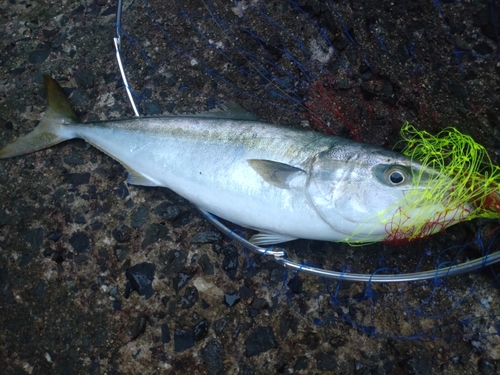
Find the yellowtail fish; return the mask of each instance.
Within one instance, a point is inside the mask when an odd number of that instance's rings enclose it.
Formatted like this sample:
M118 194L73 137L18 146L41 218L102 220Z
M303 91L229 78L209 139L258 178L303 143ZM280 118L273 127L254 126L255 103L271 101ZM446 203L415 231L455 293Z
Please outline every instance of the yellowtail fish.
M466 204L450 207L444 200L425 200L420 199L432 185L442 183L447 177L400 154L373 146L315 132L263 123L233 104L226 110L193 115L173 115L158 117L139 117L89 123L80 123L58 83L49 76L44 76L49 107L39 124L33 131L0 149L0 158L8 158L40 150L73 138L81 138L121 163L129 172L127 184L167 187L202 209L241 226L260 231L251 240L258 245L274 244L299 238L356 243L412 238L430 234L466 218L472 209ZM424 223L439 223L429 227Z

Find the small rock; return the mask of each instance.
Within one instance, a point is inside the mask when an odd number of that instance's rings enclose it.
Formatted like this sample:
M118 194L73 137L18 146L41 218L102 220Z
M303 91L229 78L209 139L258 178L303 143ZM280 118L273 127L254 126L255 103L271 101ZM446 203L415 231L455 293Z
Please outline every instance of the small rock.
M203 271L206 275L213 275L215 271L214 268L213 264L211 263L209 258L207 254L202 254L199 259L198 262Z
M145 223L146 223L149 212L148 208L144 206L141 206L137 208L137 209L132 215L131 220L131 226L137 229L141 228Z
M209 243L219 241L223 238L219 232L211 231L207 231L205 232L196 233L193 237L192 236L191 243Z
M161 327L161 339L162 343L169 343L171 339L171 338L168 325L166 324L162 324Z
M86 172L87 173L68 173L68 174L64 176L64 182L72 184L72 186L77 186L81 185L88 184L90 179L90 173Z
M93 87L94 85L94 80L93 73L91 69L85 68L75 73L75 80L78 86L84 89L89 89Z
M148 321L148 317L144 314L140 314L136 319L130 330L130 334L132 338L133 339L134 339L138 338L141 334L145 332L147 321Z
M215 340L211 340L201 351L201 357L203 361L206 370L209 375L213 375L224 374L225 372L223 353L223 346L219 341Z
M131 289L137 291L140 296L145 296L146 300L152 297L155 292L152 287L152 280L153 282L156 266L152 263L142 262L144 263L137 264L129 268L126 272L126 276L129 281Z
M169 234L168 228L160 224L156 223L152 224L147 228L145 232L145 236L142 242L141 243L141 248L144 249L149 246L149 245L158 241L162 239L167 239L168 237L168 232Z
M337 364L334 358L335 358L335 354L331 353L327 353L321 352L315 356L317 369L319 370L326 371L332 371L336 369L337 369Z
M254 329L249 335L245 341L245 355L248 357L252 357L259 354L266 352L272 349L277 347L278 345L275 339L274 333L271 327L265 326L261 326Z
M174 332L174 350L177 352L181 352L186 350L194 346L195 342L194 336L194 332L191 330L187 329L183 330L177 329Z
M232 294L225 294L224 297L224 302L230 307L234 306L236 304L240 301L240 296L236 293Z
M206 337L208 333L209 328L209 324L207 320L203 319L195 325L194 330L194 335L195 341L199 341Z
M81 253L86 252L90 247L90 242L88 238L85 234L81 232L77 232L69 239L70 245L74 248L76 252Z
M157 206L154 211L154 213L160 217L163 220L167 221L172 220L176 218L180 215L181 211L179 207L177 205L173 205L167 202L163 202Z
M180 289L188 283L188 282L192 277L193 276L182 272L179 272L177 276L173 278L173 287L176 292L179 292Z
M44 62L48 57L50 54L50 50L45 48L43 49L39 49L31 52L28 56L28 61L32 64L40 64Z
M231 245L223 247L224 260L223 258L222 267L230 278L233 279L235 278L237 272L238 262L238 251L235 246Z
M199 298L198 291L196 287L187 287L185 291L183 296L180 301L181 307L181 308L186 309L190 308L195 305Z

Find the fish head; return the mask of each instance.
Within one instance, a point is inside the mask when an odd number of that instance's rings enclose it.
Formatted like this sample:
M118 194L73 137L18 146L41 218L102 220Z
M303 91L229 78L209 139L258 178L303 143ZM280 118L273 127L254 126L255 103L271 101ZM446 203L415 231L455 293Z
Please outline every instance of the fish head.
M353 243L366 243L380 241L389 241L409 240L429 235L466 218L472 209L468 204L453 199L453 180L436 170L422 165L401 154L362 144L347 142L341 146L336 146L317 154L310 166L306 188L309 201L319 215L337 232L345 234L345 242Z

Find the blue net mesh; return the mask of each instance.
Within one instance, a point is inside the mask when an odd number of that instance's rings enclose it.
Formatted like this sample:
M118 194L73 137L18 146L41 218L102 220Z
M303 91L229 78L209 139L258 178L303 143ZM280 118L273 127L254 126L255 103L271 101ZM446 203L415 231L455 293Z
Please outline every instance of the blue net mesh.
M499 9L491 0L483 3L439 2L413 5L407 2L383 2L367 17L361 5L339 3L332 1L224 2L211 0L170 2L143 0L125 5L121 23L123 60L133 94L142 114L180 113L208 110L228 101L236 102L261 120L273 123L297 125L390 148L397 143L399 128L405 120L435 133L446 126L455 126L492 150L491 138L485 131L477 131L486 118L491 128L497 125L496 114L480 103L489 102L488 93L494 90L494 83L481 79L494 70L500 56L498 18ZM316 278L273 266L269 258L246 253L248 270L269 268L268 288L279 303L291 304L298 316L320 326L347 324L370 336L406 340L418 338L455 337L490 340L493 345L499 333L499 310L495 301L498 284L496 267L488 267L477 273L412 283L392 284L353 283ZM378 244L356 247L340 244L298 240L286 246L287 255L297 262L340 271L372 274L417 272L459 264L498 250L497 223L493 221L475 221L449 228L446 232L405 245ZM461 14L470 14L470 20L454 17L458 7ZM431 21L422 25L421 18Z

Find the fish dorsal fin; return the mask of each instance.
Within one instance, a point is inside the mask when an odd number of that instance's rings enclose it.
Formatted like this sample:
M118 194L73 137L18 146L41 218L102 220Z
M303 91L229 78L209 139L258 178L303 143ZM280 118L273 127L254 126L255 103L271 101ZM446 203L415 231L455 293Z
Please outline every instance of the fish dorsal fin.
M286 164L269 160L257 159L248 159L247 162L265 181L274 186L284 189L291 189L291 182L295 177L304 175L305 177L306 172L299 168Z
M221 106L223 108L216 108L209 111L199 113L195 114L182 114L178 116L198 117L205 118L217 118L238 120L257 121L257 118L237 104L233 102L229 102Z

